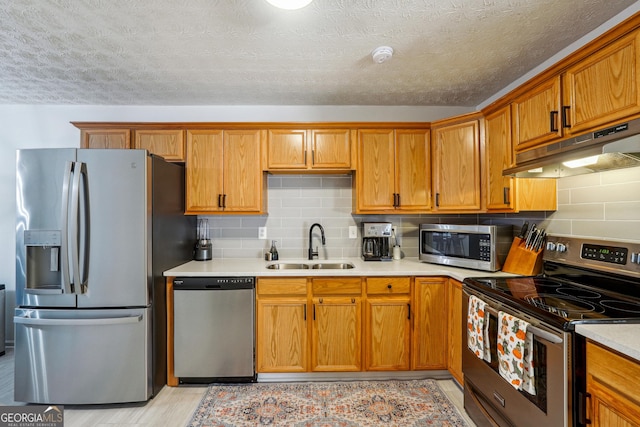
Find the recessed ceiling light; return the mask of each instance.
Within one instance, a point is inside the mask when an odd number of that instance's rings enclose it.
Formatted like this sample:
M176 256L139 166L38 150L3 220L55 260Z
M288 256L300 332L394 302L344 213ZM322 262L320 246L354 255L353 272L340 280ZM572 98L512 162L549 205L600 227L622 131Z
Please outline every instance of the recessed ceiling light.
M301 9L311 3L314 0L265 0L274 6L282 9L291 10Z

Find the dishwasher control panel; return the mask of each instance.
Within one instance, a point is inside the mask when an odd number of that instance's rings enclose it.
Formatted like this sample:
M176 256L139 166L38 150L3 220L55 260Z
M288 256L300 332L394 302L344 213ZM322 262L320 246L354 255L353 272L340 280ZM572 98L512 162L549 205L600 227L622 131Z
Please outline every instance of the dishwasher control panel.
M255 288L255 277L248 277L244 276L240 277L178 277L173 280L174 290L205 290L209 289L213 290L238 289L250 289Z

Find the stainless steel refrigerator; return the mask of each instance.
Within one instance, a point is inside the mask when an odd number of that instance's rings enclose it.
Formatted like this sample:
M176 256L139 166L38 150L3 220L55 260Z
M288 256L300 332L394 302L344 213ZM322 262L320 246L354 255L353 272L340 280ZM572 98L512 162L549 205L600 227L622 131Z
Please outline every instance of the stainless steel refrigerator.
M192 218L184 215L184 168L141 150L36 149L17 151L16 293L15 330L15 401L45 404L96 404L146 401L157 393L166 382L166 319L165 282L162 272L192 258L195 224Z

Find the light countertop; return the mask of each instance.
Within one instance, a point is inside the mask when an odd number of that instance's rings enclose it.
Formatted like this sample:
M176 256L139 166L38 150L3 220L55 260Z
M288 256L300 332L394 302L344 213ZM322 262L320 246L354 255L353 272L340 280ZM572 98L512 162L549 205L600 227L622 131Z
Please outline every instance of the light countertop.
M640 324L578 324L575 328L576 333L592 340L634 359L640 362Z
M340 276L447 276L462 282L467 277L512 276L512 274L499 272L495 273L420 262L417 258L408 258L385 262L364 261L360 258L326 259L312 261L300 258L296 259L284 259L277 261L266 261L259 259L241 259L215 259L208 261L191 261L163 272L166 277L188 276L192 277L223 276L287 277ZM590 339L630 357L640 361L640 324L580 324L575 327L576 332ZM355 267L351 269L289 269L279 270L266 268L267 265L278 262L285 263L303 263L307 264L322 263L352 263Z
M356 258L308 260L300 258L298 259L284 259L277 261L266 261L258 259L215 259L208 261L191 261L164 272L164 276L188 276L195 277L218 276L248 276L263 277L276 276L280 277L343 276L448 276L460 281L468 277L481 277L513 274L498 272L494 273L482 271L438 265L421 262L416 258L407 258L399 260L380 262L371 261L365 262L360 258ZM351 269L267 269L268 264L279 263L302 263L306 264L325 263L352 263L355 267Z

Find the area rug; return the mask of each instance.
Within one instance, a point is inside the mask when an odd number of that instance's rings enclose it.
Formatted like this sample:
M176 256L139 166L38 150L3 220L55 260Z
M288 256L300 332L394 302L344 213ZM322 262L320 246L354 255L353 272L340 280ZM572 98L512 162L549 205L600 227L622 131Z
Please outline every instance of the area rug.
M236 385L211 384L187 426L193 427L293 426L300 427L323 426L355 427L384 426L467 426L465 422L434 380L392 381L315 382L305 383L259 383Z

